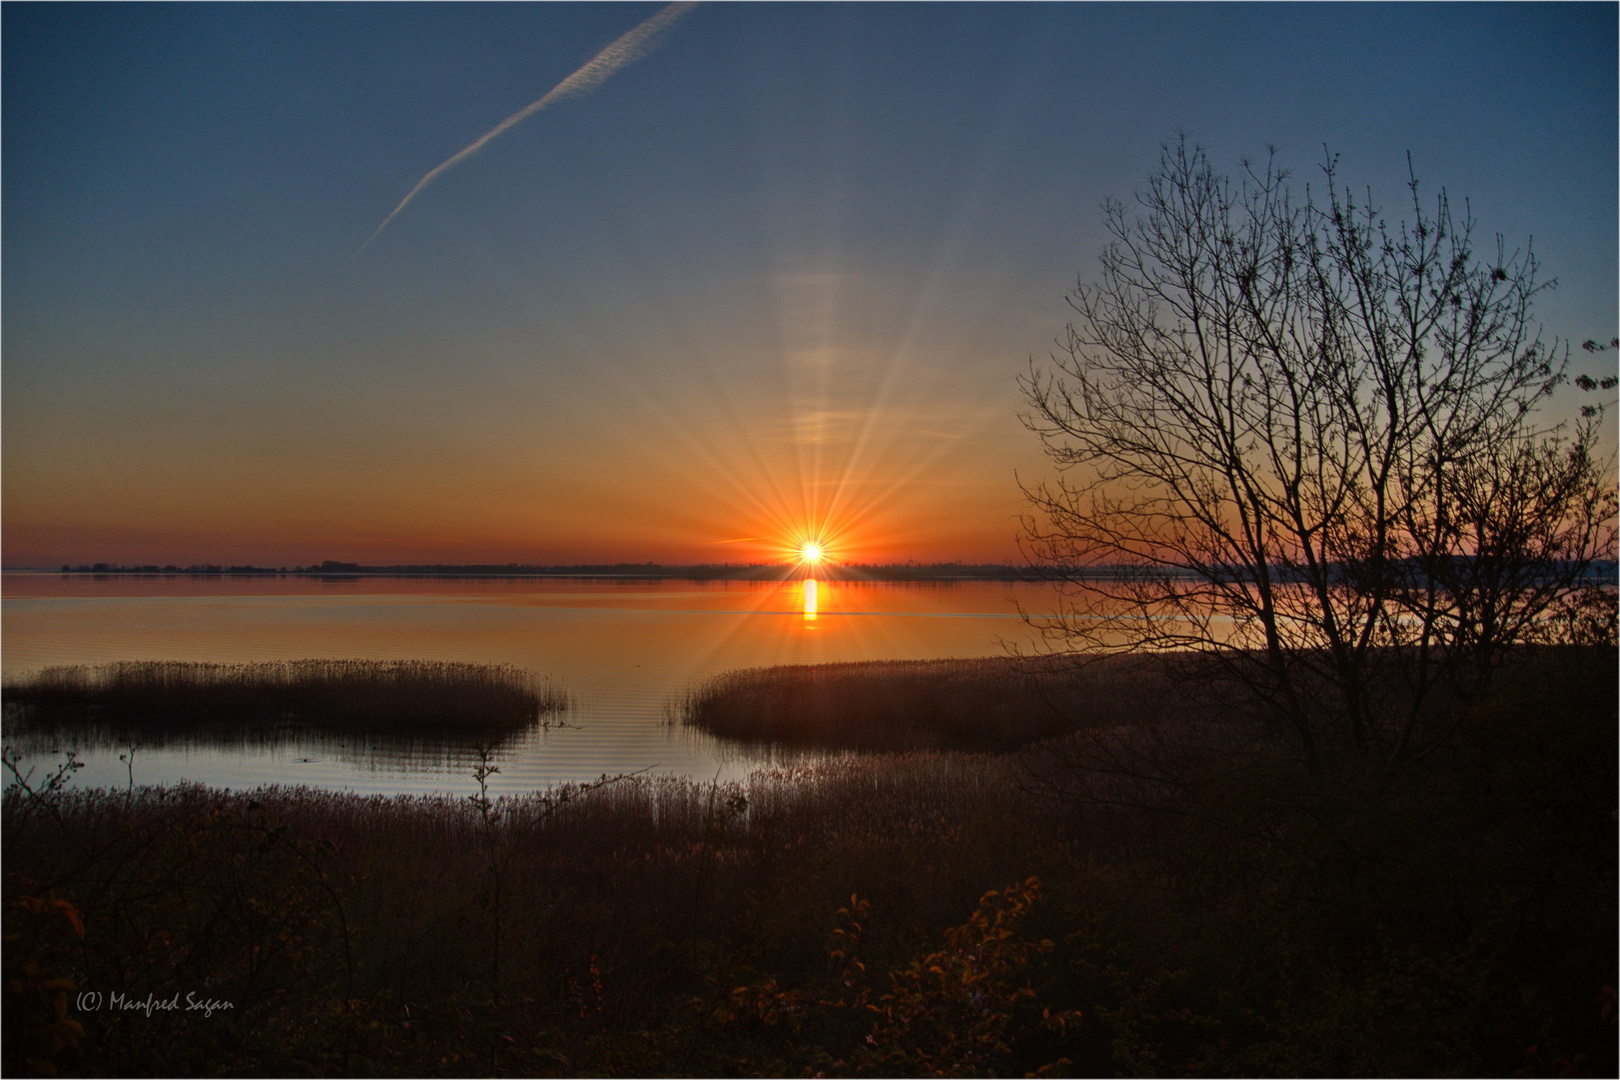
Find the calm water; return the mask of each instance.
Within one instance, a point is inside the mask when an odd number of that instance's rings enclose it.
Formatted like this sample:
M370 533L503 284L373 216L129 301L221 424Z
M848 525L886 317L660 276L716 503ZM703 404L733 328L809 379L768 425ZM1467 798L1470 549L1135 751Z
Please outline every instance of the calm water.
M147 659L226 662L312 658L417 659L511 663L551 677L575 702L565 729L531 733L501 747L496 788L510 792L637 769L707 778L743 774L760 763L757 756L670 722L670 705L683 691L714 674L742 667L828 661L970 657L998 654L1003 641L1027 641L1031 633L1016 614L1015 601L1034 611L1051 606L1049 586L999 582L920 584L537 580L78 577L52 574L3 575L3 670L8 677L52 665ZM305 735L256 743L137 745L133 775L137 784L192 780L233 789L281 782L371 792L471 790L469 750ZM80 746L80 784L122 786L129 781L120 746Z

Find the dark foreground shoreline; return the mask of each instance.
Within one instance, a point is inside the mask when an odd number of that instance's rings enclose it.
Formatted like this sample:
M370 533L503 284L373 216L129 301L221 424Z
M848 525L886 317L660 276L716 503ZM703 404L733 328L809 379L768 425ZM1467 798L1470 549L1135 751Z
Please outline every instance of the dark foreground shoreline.
M1234 737L1239 718L1214 713L1192 718L1141 691L1089 729L1001 754L914 752L854 756L723 784L638 776L503 799L363 796L283 787L234 794L196 786L78 791L39 776L4 793L5 1074L434 1076L1613 1075L1616 1070L1615 651L1544 651L1498 682L1438 751L1391 771L1338 770L1308 778L1276 744Z

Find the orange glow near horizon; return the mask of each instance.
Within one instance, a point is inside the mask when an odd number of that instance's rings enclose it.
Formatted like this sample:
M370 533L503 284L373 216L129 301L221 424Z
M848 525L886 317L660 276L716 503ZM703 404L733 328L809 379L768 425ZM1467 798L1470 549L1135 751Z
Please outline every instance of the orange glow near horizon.
M68 420L29 436L41 452L7 455L5 537L7 565L51 567L66 563L307 565L328 559L363 564L777 564L794 577L834 565L905 562L1001 562L1015 559L1012 522L1019 506L1013 438L985 439L986 416L1012 417L1013 408L988 400L969 405L942 400L928 387L899 382L917 401L887 401L885 387L856 381L837 393L811 384L782 396L773 385L735 384L736 408L713 414L714 400L679 384L654 393L649 382L610 380L611 387L584 386L623 408L624 439L597 441L582 409L541 424L509 412L514 402L478 400L482 441L401 451L372 428L325 424L319 437L287 444L267 436L246 459L219 453L210 428L164 443L159 457L97 451L98 434ZM850 370L883 371L900 362L847 344ZM189 420L180 416L162 426L185 434ZM171 475L188 477L185 484L158 483ZM783 370L804 374L790 355Z
M834 565L916 562L1002 562L1016 559L1013 522L1022 504L1013 476L1041 466L1039 451L1001 428L1017 428L1015 404L981 388L965 398L958 383L909 361L934 349L990 356L990 344L917 340L900 350L870 344L863 329L844 325L828 296L871 296L864 277L834 275L802 297L784 283L777 340L718 342L705 362L641 372L637 357L657 350L625 347L614 361L586 368L573 395L546 397L538 414L533 395L453 394L455 422L476 425L479 437L396 445L394 426L348 424L336 413L299 414L298 440L277 426L251 439L153 404L151 454L116 453L80 415L8 426L8 446L23 439L32 452L6 455L4 539L8 565L52 567L65 563L308 565L326 560L363 564L773 564L795 578ZM726 325L724 312L692 312L691 325ZM592 410L611 410L611 424Z

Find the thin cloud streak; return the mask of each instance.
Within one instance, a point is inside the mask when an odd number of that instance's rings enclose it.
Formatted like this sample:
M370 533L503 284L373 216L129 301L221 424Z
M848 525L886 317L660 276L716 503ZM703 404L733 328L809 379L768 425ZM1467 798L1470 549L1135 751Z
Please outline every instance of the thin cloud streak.
M679 0L668 5L612 42L541 98L509 117L468 146L427 173L408 193L356 252L356 259L396 216L426 187L446 171L470 157L507 130L558 101L591 92L620 70L649 53L656 45L658 36L686 12L697 6L696 0Z

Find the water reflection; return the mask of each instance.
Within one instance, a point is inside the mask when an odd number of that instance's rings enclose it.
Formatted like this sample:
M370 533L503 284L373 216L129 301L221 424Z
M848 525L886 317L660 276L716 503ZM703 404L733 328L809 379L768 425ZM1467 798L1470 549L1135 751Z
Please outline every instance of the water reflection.
M236 728L211 725L169 730L139 729L110 724L64 725L7 723L5 745L25 758L43 760L72 751L81 758L136 753L135 779L139 781L148 762L200 753L209 757L275 756L297 766L340 766L372 773L402 773L416 771L454 774L469 773L484 748L495 761L514 758L543 739L556 724L484 734L408 735L348 728L325 729L302 725L252 725Z
M723 671L782 664L988 656L1002 652L1001 641L1027 636L1013 601L1035 611L1050 603L1050 586L1010 582L884 583L815 579L763 582L387 579L353 581L88 579L6 574L5 578L3 671L19 677L53 664L99 664L127 660L214 662L353 658L513 664L551 679L574 700L568 728L502 742L503 766L494 786L506 792L636 769L701 777L745 775L748 767L717 739L666 726L666 706L686 690ZM185 779L238 788L265 781L376 791L464 790L469 784L454 744L423 745L417 761L399 742L287 732L281 741L255 736L141 744L136 782L157 783ZM87 751L79 783L122 786L127 779L118 744L108 740Z

